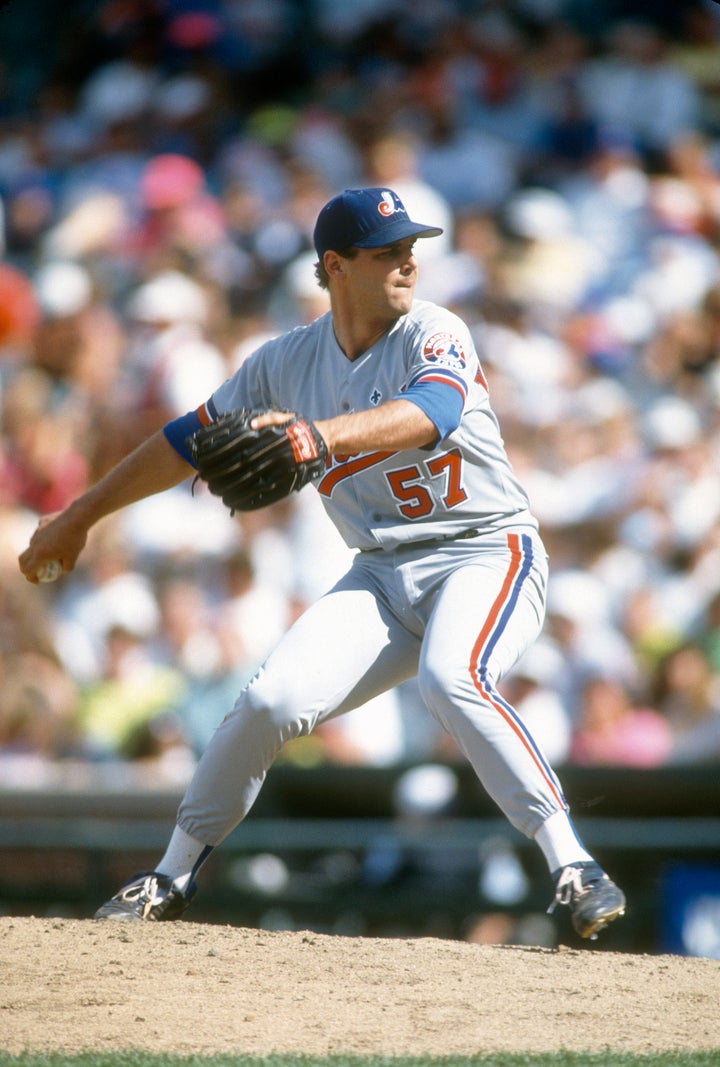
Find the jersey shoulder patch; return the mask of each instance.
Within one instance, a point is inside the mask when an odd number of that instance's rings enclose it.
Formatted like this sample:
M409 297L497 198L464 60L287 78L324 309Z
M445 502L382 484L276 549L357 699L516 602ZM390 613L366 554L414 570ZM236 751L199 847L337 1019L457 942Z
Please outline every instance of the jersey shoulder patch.
M431 365L442 366L459 371L464 370L468 362L461 342L455 335L449 332L441 331L428 336L423 345L423 360Z

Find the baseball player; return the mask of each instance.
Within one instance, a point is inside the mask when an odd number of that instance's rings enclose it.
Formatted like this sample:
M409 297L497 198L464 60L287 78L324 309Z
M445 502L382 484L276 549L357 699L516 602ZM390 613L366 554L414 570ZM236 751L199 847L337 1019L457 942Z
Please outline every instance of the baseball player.
M253 425L283 424L290 412L303 414L325 445L327 459L315 485L329 515L356 556L347 574L291 627L219 725L185 793L167 849L154 870L136 875L96 912L96 919L175 920L185 911L197 889L196 877L204 861L250 810L282 745L415 675L427 710L456 740L487 791L512 824L540 846L556 889L552 905L567 904L577 933L588 939L625 911L625 897L585 849L572 824L559 781L523 721L498 691L498 682L539 634L543 623L547 574L546 554L526 497L509 464L472 337L464 322L448 310L413 297L418 274L413 245L442 231L410 220L397 194L387 188L345 189L320 211L314 233L319 286L328 290L332 310L311 323L265 343L198 409L167 424L60 514L42 519L19 565L33 583L44 560L60 560L65 571L72 570L91 526L106 514L176 484L193 473L192 434L235 408L260 411Z

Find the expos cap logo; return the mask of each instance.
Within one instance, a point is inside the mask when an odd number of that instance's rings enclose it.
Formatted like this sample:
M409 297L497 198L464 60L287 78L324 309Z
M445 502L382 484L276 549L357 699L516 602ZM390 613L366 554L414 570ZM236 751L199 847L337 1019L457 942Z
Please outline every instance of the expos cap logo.
M426 340L423 350L423 357L428 362L449 367L462 368L466 367L466 358L460 341L450 333L441 332L432 335Z
M380 200L377 206L379 213L385 217L389 217L397 212L405 213L400 201L389 191L387 190L382 192Z

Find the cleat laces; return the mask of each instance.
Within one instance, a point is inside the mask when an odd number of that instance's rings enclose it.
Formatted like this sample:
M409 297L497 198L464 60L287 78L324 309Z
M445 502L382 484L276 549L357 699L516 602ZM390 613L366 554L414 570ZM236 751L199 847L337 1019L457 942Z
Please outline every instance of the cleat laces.
M160 891L157 877L152 873L142 881L129 886L119 894L120 900L129 904L142 904L142 919L146 918L154 906L163 902L165 897Z
M547 914L552 914L558 905L570 905L575 898L581 896L587 890L582 881L582 870L574 866L569 866L564 868L557 882L554 897L546 911Z

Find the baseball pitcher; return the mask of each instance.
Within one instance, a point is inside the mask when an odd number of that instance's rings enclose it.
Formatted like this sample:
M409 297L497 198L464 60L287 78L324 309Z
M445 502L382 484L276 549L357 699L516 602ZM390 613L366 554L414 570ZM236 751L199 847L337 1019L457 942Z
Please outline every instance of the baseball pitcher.
M62 513L42 519L19 563L29 582L41 580L43 565L56 561L66 573L74 567L90 527L105 515L193 475L202 477L232 511L259 508L311 482L348 546L357 550L348 573L292 626L226 715L201 759L179 809L176 827L154 871L137 874L95 913L98 920L175 920L185 911L197 889L196 878L205 859L249 812L282 745L415 675L427 710L452 735L485 788L511 823L542 849L555 889L553 902L568 905L576 931L590 939L625 909L625 896L587 852L573 827L559 781L530 731L498 690L498 682L539 634L544 616L548 560L524 491L511 469L471 333L460 317L432 303L413 300L418 270L413 245L442 231L410 220L400 198L389 188L346 189L321 209L314 232L318 283L330 293L330 312L261 346L233 376L195 410L163 427Z

